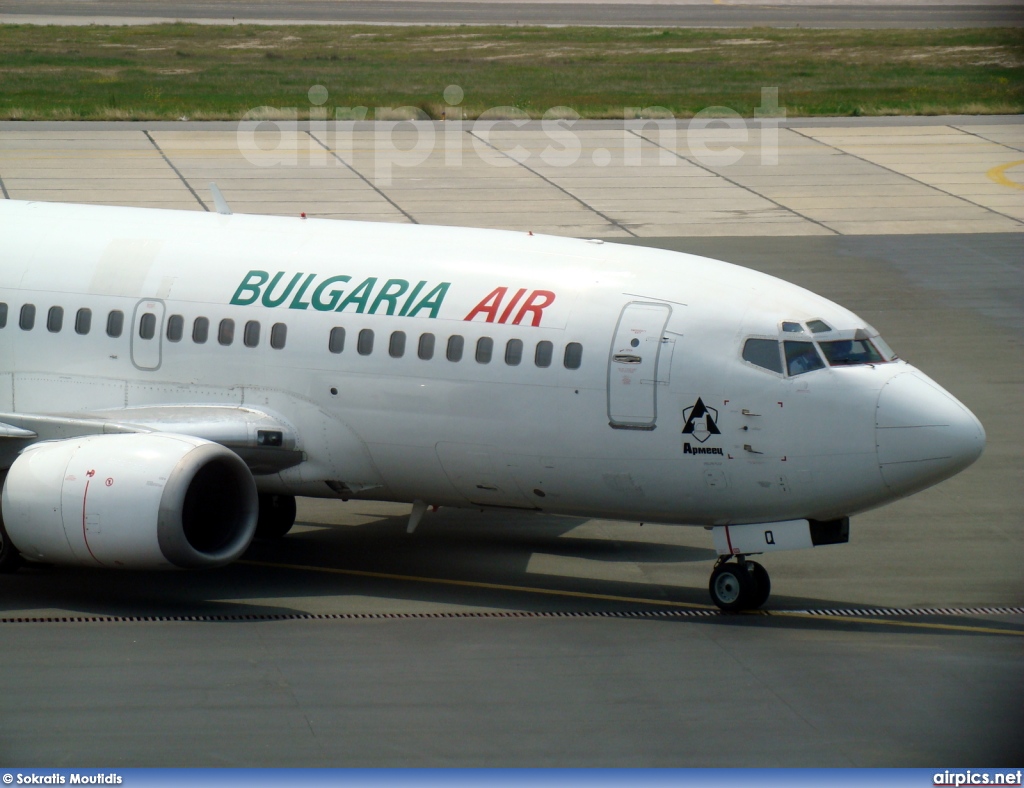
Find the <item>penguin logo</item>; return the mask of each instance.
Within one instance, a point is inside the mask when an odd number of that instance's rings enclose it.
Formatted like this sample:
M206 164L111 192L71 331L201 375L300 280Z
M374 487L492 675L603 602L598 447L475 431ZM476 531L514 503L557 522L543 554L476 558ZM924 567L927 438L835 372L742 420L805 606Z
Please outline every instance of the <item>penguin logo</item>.
M686 420L682 434L691 436L700 443L706 442L711 435L719 435L720 431L716 423L718 413L717 409L706 407L700 397L693 406L683 411L683 415Z

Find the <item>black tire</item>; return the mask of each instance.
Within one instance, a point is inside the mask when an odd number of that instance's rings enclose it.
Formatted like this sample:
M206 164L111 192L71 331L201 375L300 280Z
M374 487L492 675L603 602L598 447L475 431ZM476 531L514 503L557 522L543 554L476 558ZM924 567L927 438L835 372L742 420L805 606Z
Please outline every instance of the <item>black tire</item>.
M746 609L750 606L750 600L754 590L752 573L743 565L736 563L731 562L722 564L712 573L709 584L709 590L713 603L723 610L731 612Z
M771 581L768 573L763 566L756 562L747 560L746 565L750 568L753 585L753 589L750 600L749 609L760 609L767 601L771 592Z
M255 536L262 539L276 539L284 537L290 530L294 524L296 517L296 500L294 496L267 494L258 495L259 512Z

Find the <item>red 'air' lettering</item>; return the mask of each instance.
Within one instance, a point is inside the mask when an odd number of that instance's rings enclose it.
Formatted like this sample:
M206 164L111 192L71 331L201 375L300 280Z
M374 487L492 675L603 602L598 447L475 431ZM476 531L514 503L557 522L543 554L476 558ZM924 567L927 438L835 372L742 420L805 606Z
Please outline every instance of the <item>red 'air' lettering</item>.
M501 315L498 322L503 324L505 323L515 307L526 292L526 289L521 288L516 293L504 310Z
M508 287L498 287L489 294L477 305L473 309L464 319L466 321L471 321L480 313L486 315L486 322L494 322L498 310L507 291ZM500 322L504 322L504 318Z
M532 292L517 314L513 322L514 325L520 325L527 313L532 313L533 315L531 326L540 326L543 309L551 305L555 299L555 294L550 291L537 290Z
M463 320L470 321L481 315L485 317L485 322L507 324L514 311L515 315L510 324L521 325L526 317L531 314L529 325L540 326L543 310L554 302L556 296L552 291L533 290L515 313L515 309L528 291L524 288L518 289L502 310L504 299L508 292L508 287L503 286L496 288L474 307Z

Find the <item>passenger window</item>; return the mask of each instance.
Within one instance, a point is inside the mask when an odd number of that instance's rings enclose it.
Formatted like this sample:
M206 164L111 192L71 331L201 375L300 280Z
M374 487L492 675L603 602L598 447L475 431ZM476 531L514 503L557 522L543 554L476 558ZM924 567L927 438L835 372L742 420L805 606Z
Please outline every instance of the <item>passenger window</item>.
M759 339L749 339L745 342L742 354L743 359L759 367L781 374L783 371L778 344L777 340Z
M156 316L152 313L146 313L141 316L139 327L139 337L145 340L152 340L156 332Z
M535 352L535 362L536 366L544 368L549 367L551 364L553 353L553 343L549 341L542 341L537 344Z
M197 317L194 322L192 334L193 341L197 344L203 344L207 342L209 333L209 320L204 317Z
M826 322L819 320L810 320L807 325L809 329L812 333L823 333L832 331L832 329Z
M272 326L271 333L270 344L273 349L282 349L286 346L287 332L287 328L286 324L281 323L277 323Z
M330 333L329 342L329 351L332 353L339 354L344 351L345 337L345 329L342 327L333 327Z
M31 304L25 304L21 309L19 323L20 328L27 331L33 329L36 315L36 307Z
M464 338L459 335L453 335L448 340L446 357L449 361L456 362L460 361L463 355L464 343Z
M85 335L89 333L91 329L91 309L87 308L81 308L76 312L75 328L76 334Z
M183 338L184 318L180 315L172 315L168 320L166 331L166 337L171 342L178 342Z
M243 336L243 341L245 346L251 348L257 347L259 343L261 327L259 321L248 321L245 325Z
M478 363L485 364L490 363L493 353L493 339L487 337L483 337L478 340L476 347L475 359Z
M823 368L824 364L815 349L814 342L785 341L784 344L788 375L793 376Z
M61 331L63 323L64 309L59 306L52 306L48 312L47 321L47 329L52 333L57 333Z
M361 355L366 356L372 354L374 343L374 333L372 329L361 329L358 335L357 342L357 352Z
M235 326L233 319L224 319L220 321L218 332L218 342L223 346L229 346L233 343Z
M394 358L400 358L404 356L406 343L406 334L402 331L396 331L391 334L389 345L389 355Z
M580 368L582 359L582 344L573 342L567 344L564 353L564 364L565 368L574 370Z
M124 315L121 310L112 310L108 315L106 332L109 337L116 338L120 337L123 331Z
M420 336L418 346L418 357L423 360L429 360L433 358L435 347L435 335L431 333L425 333Z
M508 340L505 351L505 363L511 366L516 366L521 363L523 351L523 344L522 340L516 339Z
M8 313L8 307L7 303L0 302L0 329L5 328L7 323Z

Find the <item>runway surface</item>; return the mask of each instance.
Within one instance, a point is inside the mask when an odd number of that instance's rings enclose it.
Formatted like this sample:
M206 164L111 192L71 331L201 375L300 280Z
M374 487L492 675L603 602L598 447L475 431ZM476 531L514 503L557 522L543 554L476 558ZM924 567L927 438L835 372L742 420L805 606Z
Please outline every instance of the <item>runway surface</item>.
M906 176L879 143L873 154L858 148L852 166L871 168L862 185L868 207L842 206L846 219L788 219L791 234L771 236L773 220L756 213L743 218L750 235L701 236L703 223L666 215L686 210L674 199L644 203L636 192L596 207L631 231L670 225L678 232L637 239L599 224L581 204L579 233L691 251L740 263L794 281L848 306L874 324L893 347L971 407L987 427L988 450L971 469L933 489L853 520L851 544L766 557L774 588L767 615L719 615L710 607L706 586L714 555L708 534L700 529L442 509L406 535L407 505L301 501L299 524L282 543L255 543L243 563L209 573L121 574L39 568L0 578L0 764L25 766L234 765L938 766L956 764L1020 765L1024 696L1024 420L1024 259L1017 222L998 206L1008 232L867 233L872 192L895 186L929 189L921 170ZM202 183L223 178L226 154L193 129L174 139L159 129L66 129L33 136L0 127L0 175L12 196L42 196L30 174L46 171L49 198L170 202L201 211ZM990 183L1016 195L1019 190L989 179L990 145L1019 149L1019 125L966 132L956 125L866 127L908 140L908 163L944 134L984 145L942 189ZM414 178L435 179L442 168L425 165L387 189L352 183L354 206L377 195L394 201L393 221L426 220L428 201L414 202ZM578 188L539 167L506 192L504 222L528 224L531 200L519 192ZM306 169L283 176L300 196L283 199L288 212L337 191ZM801 177L782 167L779 179L739 171L724 182L734 193L798 187ZM284 188L260 203L258 178L274 179L275 168L252 168L234 179L249 184L226 196L237 205L276 205ZM949 190L942 199L961 199L967 228L985 228L991 209ZM825 174L852 156L845 127L832 135ZM652 188L655 164L637 179L624 167L609 190ZM576 171L585 205L596 203L593 160ZM921 222L894 198L887 212L898 221ZM538 150L529 130L503 141ZM87 170L125 182L91 187ZM795 147L821 144L808 132ZM12 163L29 175L8 178Z
M92 0L70 3L65 0L20 0L16 3L0 3L0 21L46 24L139 24L180 20L211 23L258 22L276 24L284 22L301 23L569 25L689 27L930 28L1020 26L1024 21L1019 4L1008 2L820 2L761 2L602 2L436 2L413 0L318 2L314 0L231 0L173 3L162 0Z

